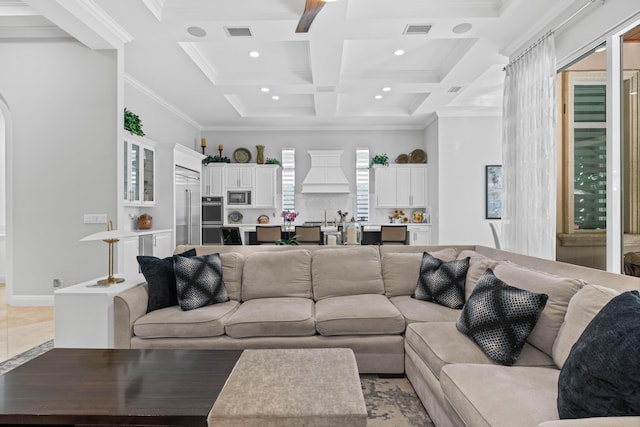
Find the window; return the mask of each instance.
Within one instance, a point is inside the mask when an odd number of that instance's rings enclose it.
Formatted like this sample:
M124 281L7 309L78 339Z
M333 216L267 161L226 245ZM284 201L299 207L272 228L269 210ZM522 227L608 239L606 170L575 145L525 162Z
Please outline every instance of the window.
M573 222L575 230L606 230L606 83L590 82L589 84L577 83L573 84L569 92L573 92L572 103L573 117L569 117L569 132L574 134L570 138L570 142L573 146L574 167L573 176Z
M293 211L295 210L295 148L282 148L282 155L282 209Z
M356 151L356 219L362 221L369 221L369 148L357 148Z

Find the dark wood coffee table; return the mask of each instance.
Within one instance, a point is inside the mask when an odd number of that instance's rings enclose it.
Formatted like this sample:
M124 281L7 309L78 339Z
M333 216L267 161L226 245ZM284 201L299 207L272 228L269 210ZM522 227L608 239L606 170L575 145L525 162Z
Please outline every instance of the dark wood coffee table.
M240 355L242 351L181 350L64 349L56 348L20 366L0 377L0 424L113 426L118 425L175 426L207 426L207 416Z

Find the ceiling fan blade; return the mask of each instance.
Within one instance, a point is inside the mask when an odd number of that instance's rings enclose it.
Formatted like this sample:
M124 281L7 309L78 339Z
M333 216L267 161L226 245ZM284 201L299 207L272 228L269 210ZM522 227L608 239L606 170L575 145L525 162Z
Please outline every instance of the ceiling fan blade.
M308 32L311 25L316 16L325 4L324 0L306 0L305 9L301 17L296 29L296 33L304 33Z

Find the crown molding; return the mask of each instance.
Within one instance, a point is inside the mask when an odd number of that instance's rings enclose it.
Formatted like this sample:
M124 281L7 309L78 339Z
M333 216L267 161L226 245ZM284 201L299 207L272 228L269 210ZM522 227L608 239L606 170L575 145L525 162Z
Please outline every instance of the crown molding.
M423 131L433 120L426 124L414 125L359 125L318 126L320 125L286 126L253 126L249 125L237 126L208 126L201 129L204 133L206 131L217 132L223 132L227 131L232 132L240 131L245 132L267 132L271 131L278 132L294 132L305 131L322 132L345 131Z
M121 26L93 0L57 0L80 19L83 19L72 11L77 7L80 8L101 24L104 28L122 44L130 42L135 38Z
M163 107L197 129L201 131L203 130L203 126L177 107L140 82L131 76L125 73L125 82Z
M56 26L52 25L50 26L12 26L0 27L0 39L7 40L22 40L45 39L52 39L61 40L65 39L72 40L76 40L63 30Z
M0 16L5 17L30 16L34 16L38 15L31 7L22 1L18 0L5 0L0 3Z
M143 0L144 5L149 9L159 22L162 22L162 13L165 6L166 0Z

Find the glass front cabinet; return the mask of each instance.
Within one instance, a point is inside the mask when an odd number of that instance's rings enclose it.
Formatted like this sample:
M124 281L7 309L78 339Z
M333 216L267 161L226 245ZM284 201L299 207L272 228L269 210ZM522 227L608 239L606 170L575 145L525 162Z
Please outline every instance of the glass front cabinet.
M155 148L150 144L139 140L139 139L126 136L124 140L124 197L125 205L136 206L150 206L155 204Z

